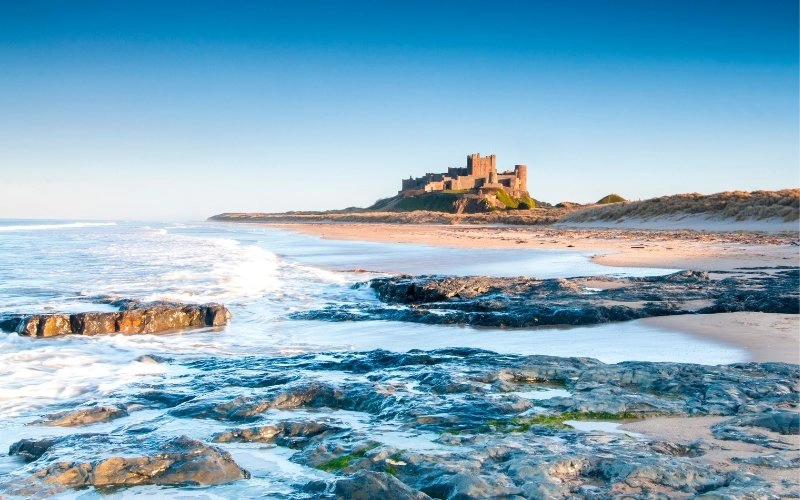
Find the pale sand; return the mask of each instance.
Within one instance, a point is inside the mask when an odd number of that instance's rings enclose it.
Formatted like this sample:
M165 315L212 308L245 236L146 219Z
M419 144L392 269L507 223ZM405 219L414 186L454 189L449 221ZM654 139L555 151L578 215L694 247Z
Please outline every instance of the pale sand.
M782 362L800 364L800 315L745 312L735 313L655 317L639 320L645 325L671 331L676 331L740 347L748 351L753 362Z
M743 233L699 233L688 231L666 231L662 232L600 229L595 230L554 228L550 226L484 226L412 224L348 223L281 223L268 225L298 232L333 239L419 244L461 248L522 248L564 249L591 252L593 261L601 265L628 267L652 267L703 270L708 271L761 266L800 265L800 256L796 235L758 235Z
M798 482L798 469L776 469L753 465L733 463L732 457L746 458L773 455L777 450L739 441L719 440L713 437L710 427L730 417L702 416L700 417L657 417L623 424L620 429L645 435L652 440L687 444L702 438L712 448L705 454L690 460L703 464L713 465L723 470L744 469L776 484L781 481ZM783 450L795 453L800 450L800 435L782 435L758 428L757 432L784 443Z

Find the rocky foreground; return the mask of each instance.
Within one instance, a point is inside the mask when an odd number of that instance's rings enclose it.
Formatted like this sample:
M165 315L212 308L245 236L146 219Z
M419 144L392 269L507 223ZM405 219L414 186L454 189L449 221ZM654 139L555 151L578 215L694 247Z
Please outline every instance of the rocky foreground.
M705 314L742 311L796 314L800 313L800 269L792 267L742 269L732 272L708 272L684 271L664 276L636 278L590 277L558 279L428 276L399 276L373 279L363 285L373 290L379 302L335 303L317 309L295 313L292 318L337 321L368 320L389 320L436 324L460 324L499 327L525 327L551 325L586 325L681 314Z
M275 448L310 474L294 474L285 498L362 498L407 499L442 498L777 498L800 495L800 412L800 366L774 363L707 366L672 363L628 362L611 365L587 358L501 355L470 348L432 351L309 354L293 357L214 358L183 360L147 356L142 362L176 365L197 377L187 377L167 388L135 382L130 390L43 416L30 424L34 435L43 436L48 426L76 427L75 433L21 439L8 452L17 458L17 468L0 481L6 492L43 497L69 488L241 484L243 488L258 477L236 465L236 451L245 446L248 454L264 454ZM673 442L632 435L611 427L605 431L582 430L589 420L616 423L667 416L688 420L709 415L720 416L709 426L709 438ZM150 419L135 416L146 409ZM189 438L174 432L194 432Z
M231 317L229 310L221 304L185 304L170 302L146 302L130 299L108 299L106 303L120 310L113 312L86 312L78 313L10 314L0 315L0 330L19 333L20 335L34 337L51 337L70 334L91 335L114 333L134 334L155 333L181 329L225 326Z

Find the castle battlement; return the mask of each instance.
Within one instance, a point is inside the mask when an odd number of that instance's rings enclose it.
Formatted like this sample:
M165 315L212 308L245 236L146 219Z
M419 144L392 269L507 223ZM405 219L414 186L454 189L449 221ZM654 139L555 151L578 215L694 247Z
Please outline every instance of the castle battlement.
M518 198L528 196L527 181L527 166L523 164L517 164L512 171L498 172L496 165L496 155L491 155L483 157L478 152L467 156L466 167L449 167L446 173L427 173L421 177L404 179L399 194L410 194L426 192L471 190L488 191L502 189L513 197Z

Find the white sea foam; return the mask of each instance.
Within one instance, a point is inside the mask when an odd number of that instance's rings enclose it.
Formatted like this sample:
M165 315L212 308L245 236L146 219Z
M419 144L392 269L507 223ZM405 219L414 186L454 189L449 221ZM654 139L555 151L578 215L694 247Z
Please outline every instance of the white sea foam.
M30 231L53 230L67 229L109 226L114 226L118 224L115 222L71 222L73 223L49 224L38 224L34 223L30 224L14 225L0 225L0 231L6 232L15 231Z
M120 349L116 346L85 337L49 339L32 339L3 332L0 336L0 378L2 386L0 393L0 418L14 416L28 410L79 397L87 399L108 393L133 381L141 381L153 376L164 376L168 371L168 365L141 362L136 359L143 352L137 349Z

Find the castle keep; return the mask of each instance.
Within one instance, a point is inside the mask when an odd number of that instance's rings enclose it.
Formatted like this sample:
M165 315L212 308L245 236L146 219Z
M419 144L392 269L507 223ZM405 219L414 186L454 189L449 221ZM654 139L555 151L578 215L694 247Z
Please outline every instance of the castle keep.
M496 155L491 155L483 157L476 153L468 156L466 167L460 167L448 168L447 173L428 173L421 177L404 179L399 194L408 196L427 192L444 191L478 190L480 194L489 194L502 189L515 198L521 198L528 195L527 188L527 166L523 164L514 165L514 171L498 172L496 166Z

